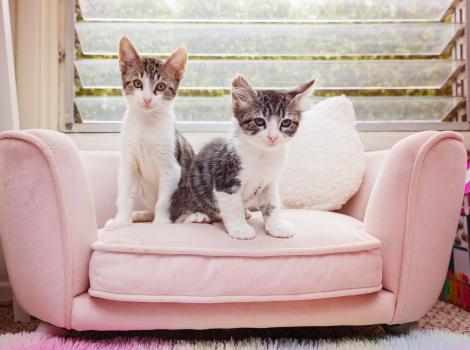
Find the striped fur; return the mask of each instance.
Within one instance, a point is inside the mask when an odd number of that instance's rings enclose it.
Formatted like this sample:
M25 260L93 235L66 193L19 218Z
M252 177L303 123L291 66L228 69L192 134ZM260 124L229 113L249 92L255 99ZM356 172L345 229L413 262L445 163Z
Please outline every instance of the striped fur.
M232 103L234 115L234 127L230 137L226 139L217 138L208 143L197 155L189 170L181 180L179 188L173 195L170 209L172 221L181 222L209 222L222 219L230 236L239 239L250 239L254 237L254 229L246 222L245 211L253 207L261 209L265 222L266 231L274 237L289 237L294 233L291 225L280 218L280 203L277 185L279 175L285 162L286 144L295 134L300 124L302 111L309 106L309 98L312 92L313 80L289 92L253 90L244 77L239 76L232 82Z
M176 129L173 105L179 83L182 78L187 60L187 54L184 48L178 49L165 61L149 58L141 58L128 40L124 37L120 43L119 55L123 86L123 93L127 102L127 110L123 120L121 135L121 159L116 217L106 223L106 229L115 229L129 224L133 221L153 221L157 223L170 223L170 200L177 187L181 177L189 168L194 157L194 153L190 145ZM141 191L145 207L144 211L132 212L137 191Z

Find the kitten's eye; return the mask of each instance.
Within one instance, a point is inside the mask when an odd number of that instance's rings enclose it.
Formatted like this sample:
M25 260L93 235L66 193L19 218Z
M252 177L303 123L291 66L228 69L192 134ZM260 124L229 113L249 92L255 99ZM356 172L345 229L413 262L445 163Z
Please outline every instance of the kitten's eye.
M261 126L260 127L265 125L265 122L263 118L255 118L254 121L257 126Z
M281 122L281 126L286 128L290 126L292 123L290 119L285 119Z
M164 91L166 88L166 84L160 82L160 83L157 84L155 90L158 91Z
M142 81L138 79L135 79L133 82L134 87L141 89L142 87Z

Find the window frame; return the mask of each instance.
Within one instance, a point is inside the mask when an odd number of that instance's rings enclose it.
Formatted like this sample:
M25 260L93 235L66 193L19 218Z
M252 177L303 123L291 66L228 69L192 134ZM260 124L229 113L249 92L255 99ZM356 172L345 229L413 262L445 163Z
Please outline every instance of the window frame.
M120 133L122 121L83 121L77 124L74 120L74 101L75 85L74 81L75 71L74 63L75 57L74 45L75 39L75 13L77 0L64 1L65 28L60 45L61 49L59 53L59 64L64 77L60 80L63 85L63 112L59 119L59 130L68 133ZM459 121L438 121L357 121L357 130L363 132L414 132L428 130L445 131L443 130L470 131L470 121L463 121L459 112ZM177 127L181 132L190 133L224 133L229 131L232 123L228 121L222 122L212 121L177 121ZM470 11L465 11L465 7L470 8L470 0L465 0L462 5L465 13L465 33L470 27ZM466 69L464 74L466 82L462 88L461 92L470 91L470 69ZM465 44L465 57L470 57L470 35L465 35L463 39ZM470 116L470 109L469 96L463 95L467 107L463 108L460 104L456 108L467 110L465 115ZM458 9L454 8L454 18L462 18L462 13L457 14ZM449 45L454 45L459 36L456 36Z
M74 94L75 87L74 78L75 70L74 66L75 54L74 48L75 28L75 12L76 0L64 1L64 27L63 34L60 41L59 64L62 75L60 82L64 86L60 90L64 92L63 99L63 112L59 119L59 130L65 132L81 132L75 128L79 124L74 122Z

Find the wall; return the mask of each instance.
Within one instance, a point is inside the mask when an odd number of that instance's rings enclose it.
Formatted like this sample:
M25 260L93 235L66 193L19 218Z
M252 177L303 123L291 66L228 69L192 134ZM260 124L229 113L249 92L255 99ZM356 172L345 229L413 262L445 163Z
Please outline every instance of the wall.
M1 108L0 123L0 131L19 128L18 108L17 97L17 91L15 77L14 50L14 41L12 35L12 30L14 23L9 22L11 18L10 13L15 13L15 5L12 1L4 0L0 0L0 75L2 78L2 84L0 84L0 104ZM0 304L11 301L11 295L5 263L4 262L2 249L0 243ZM10 11L10 4L13 4L12 11Z
M3 62L0 66L0 75L2 78L2 84L0 84L0 103L1 109L0 126L0 130L15 129L19 129L18 110L15 77L15 69L13 49L12 30L10 19L9 0L0 0L0 62Z
M15 24L14 30L16 51L15 57L19 112L21 128L55 128L58 124L58 85L58 42L59 28L58 24L59 18L59 0L53 0L43 1L15 0L16 15L14 20Z

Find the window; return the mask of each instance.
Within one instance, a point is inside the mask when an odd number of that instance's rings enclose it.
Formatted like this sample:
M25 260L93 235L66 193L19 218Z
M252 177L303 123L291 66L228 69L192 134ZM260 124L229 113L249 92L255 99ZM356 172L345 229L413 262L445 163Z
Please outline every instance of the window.
M463 1L443 0L383 0L239 0L194 1L190 0L80 0L69 10L71 40L75 42L65 62L74 86L68 89L66 100L69 105L66 127L67 131L117 132L126 105L120 91L120 75L117 62L117 47L120 36L126 35L144 55L164 58L180 45L185 45L191 57L175 106L179 129L185 131L226 131L230 126L230 81L238 73L242 73L258 88L285 88L292 87L312 77L317 78L315 100L344 93L353 99L360 130L378 130L467 129L464 90L464 23Z

